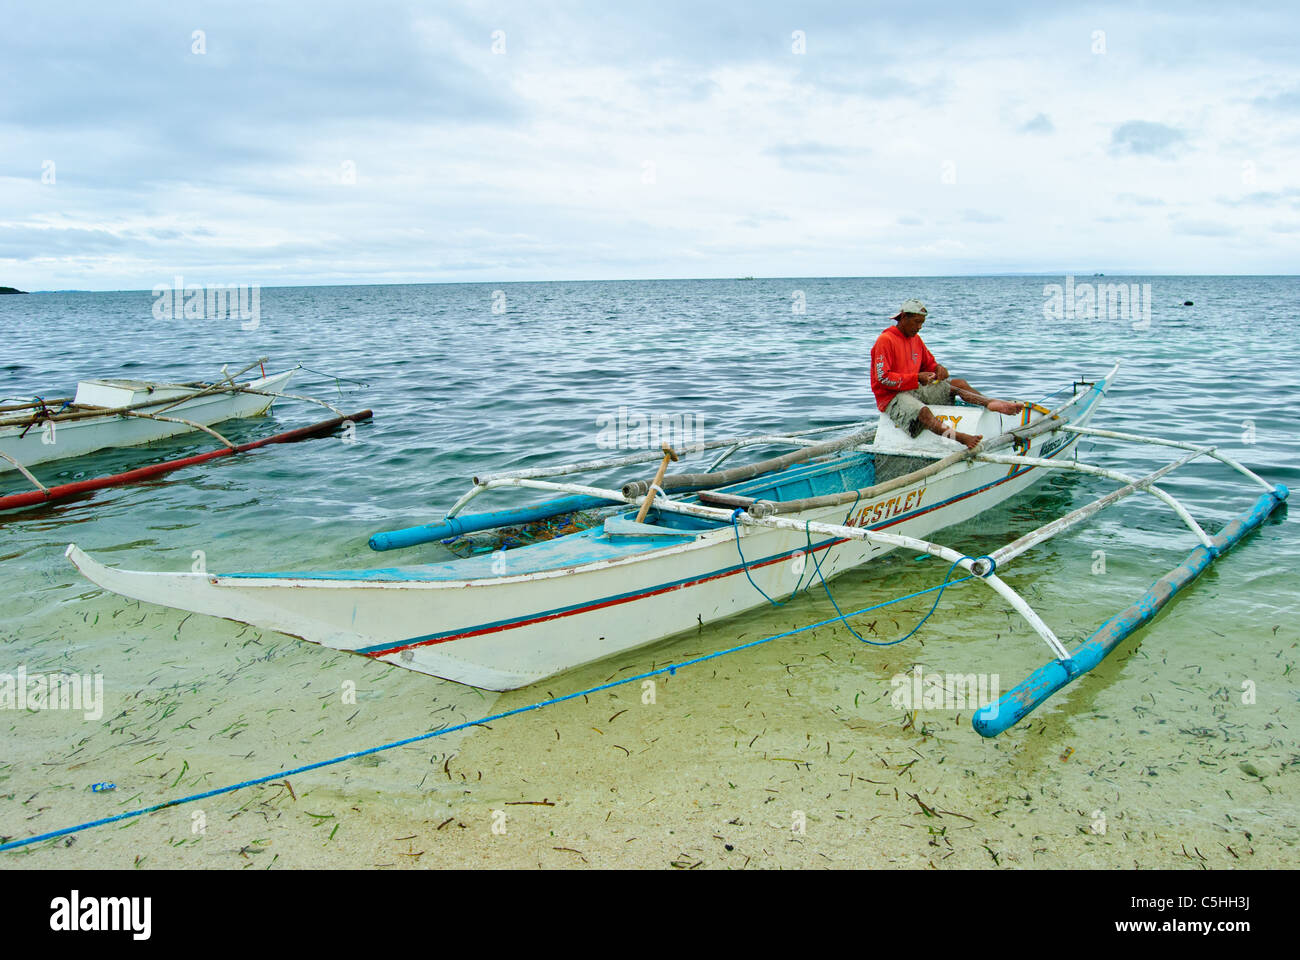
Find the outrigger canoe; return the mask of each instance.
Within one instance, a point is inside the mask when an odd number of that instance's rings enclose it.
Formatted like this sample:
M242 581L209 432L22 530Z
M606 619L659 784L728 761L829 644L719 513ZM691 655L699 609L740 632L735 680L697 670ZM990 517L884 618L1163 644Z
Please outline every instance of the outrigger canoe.
M1052 410L1035 404L1014 418L971 406L931 407L961 431L985 437L974 451L932 433L910 439L883 417L875 429L856 429L837 440L819 441L808 432L713 441L702 448L726 448L704 473L660 474L613 489L542 479L650 462L658 452L478 478L441 522L374 535L370 546L381 551L603 505L613 512L589 529L490 555L372 569L211 574L142 572L108 568L71 544L66 555L91 582L127 597L271 629L424 673L491 690L514 689L793 594L816 571L827 579L900 548L938 557L973 574L1027 620L1056 658L973 718L977 732L990 737L1006 729L1104 657L1203 569L1261 522L1288 494L1212 448L1089 428L1118 367L1096 382L1076 382L1071 397ZM1188 559L1071 652L998 572L1019 554L1141 490L1170 505L1200 543ZM942 528L970 519L1024 490L1053 470L1072 470L1117 481L1119 489L982 557L972 557L924 538ZM1199 457L1214 457L1266 489L1253 508L1212 537L1155 481ZM1073 454L1080 437L1175 447L1185 455L1142 478L1077 462ZM462 517L463 506L484 492L505 487L544 490L564 496L532 507ZM719 469L738 450L766 444L794 447L794 452L745 466Z
M36 399L30 402L0 407L0 473L52 461L81 456L103 449L137 446L235 419L264 414L294 375L294 369L240 383L234 379L262 361L258 361L220 381L179 384L130 379L81 380L74 397L54 400Z
M173 384L138 380L100 380L80 382L76 398L0 406L0 474L13 469L23 474L31 489L0 495L0 512L41 507L55 502L80 497L100 489L151 480L164 474L272 445L295 442L349 428L373 415L369 408L349 415L323 400L285 393L283 389L298 368L241 383L236 378L266 362L262 357L232 374L222 368L223 379L212 383ZM86 455L107 448L134 447L191 431L204 431L221 445L215 449L147 463L123 472L77 479L51 487L44 484L27 468L32 465ZM333 418L238 444L216 431L212 425L265 413L276 400L300 401L329 409Z

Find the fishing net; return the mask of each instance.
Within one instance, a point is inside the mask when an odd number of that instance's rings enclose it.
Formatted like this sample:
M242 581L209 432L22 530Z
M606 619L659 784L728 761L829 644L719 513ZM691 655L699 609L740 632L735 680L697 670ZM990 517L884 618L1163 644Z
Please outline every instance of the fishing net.
M934 462L932 459L907 456L883 454L876 453L873 458L875 467L874 483L879 484L922 468Z
M565 514L525 524L498 528L466 535L451 540L443 541L443 545L456 556L462 558L538 543L591 528L602 523L611 511L604 509L596 509Z

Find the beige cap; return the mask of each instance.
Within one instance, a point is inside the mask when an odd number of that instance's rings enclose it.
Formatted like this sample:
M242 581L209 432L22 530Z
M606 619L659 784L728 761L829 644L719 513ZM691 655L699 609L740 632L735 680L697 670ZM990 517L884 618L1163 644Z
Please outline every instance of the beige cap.
M927 315L927 309L922 301L918 299L909 299L904 301L900 310L900 312L890 319L897 319L904 314L912 314Z

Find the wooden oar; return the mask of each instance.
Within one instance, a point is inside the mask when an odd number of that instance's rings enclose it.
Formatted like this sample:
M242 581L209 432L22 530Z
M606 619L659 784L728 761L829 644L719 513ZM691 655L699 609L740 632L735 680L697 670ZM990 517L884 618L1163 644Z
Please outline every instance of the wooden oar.
M669 463L678 461L678 456L668 444L664 443L662 447L664 455L655 477L636 518L637 523L642 523L651 506L656 494L656 490L662 482Z

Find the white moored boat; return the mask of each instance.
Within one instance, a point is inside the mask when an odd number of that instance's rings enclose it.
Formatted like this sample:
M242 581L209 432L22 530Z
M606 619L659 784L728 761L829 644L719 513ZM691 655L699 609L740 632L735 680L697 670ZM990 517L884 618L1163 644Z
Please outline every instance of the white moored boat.
M1004 695L1002 721L996 708L975 725L984 735L996 734L1090 666L1089 640L1073 656L1022 598L995 571L1016 555L1140 489L1162 498L1190 526L1211 561L1260 521L1287 494L1208 448L1089 429L1115 370L1097 382L1077 384L1073 397L1051 411L1035 405L1014 418L967 405L931 408L985 440L974 451L931 433L911 441L883 417L877 429L821 444L806 434L713 442L726 451L704 474L678 474L613 490L540 478L651 460L658 453L480 478L440 524L376 535L371 546L388 549L603 504L651 507L641 523L632 511L619 511L591 528L512 550L442 562L359 570L213 574L140 572L108 568L70 544L67 555L89 580L124 596L255 625L459 682L494 690L513 689L792 594L816 576L829 578L899 547L938 556L972 573L1002 596L1046 642L1066 674ZM923 538L944 527L967 520L1020 492L1052 469L1072 469L1121 481L1122 488L984 557L973 558ZM1192 458L1214 456L1262 484L1269 492L1233 530L1212 538L1154 481ZM1070 455L1081 435L1182 447L1192 452L1146 478L1136 478L1075 462ZM494 514L460 517L460 509L478 493L505 487L543 489L567 495L548 504ZM761 443L783 443L797 452L748 466L716 470L735 450ZM1166 596L1111 638L1097 660L1157 609Z
M294 370L242 382L234 381L246 368L224 380L213 383L174 384L132 379L108 379L80 381L74 398L7 406L0 410L0 473L47 462L81 456L103 449L138 446L234 419L264 414L292 378Z

